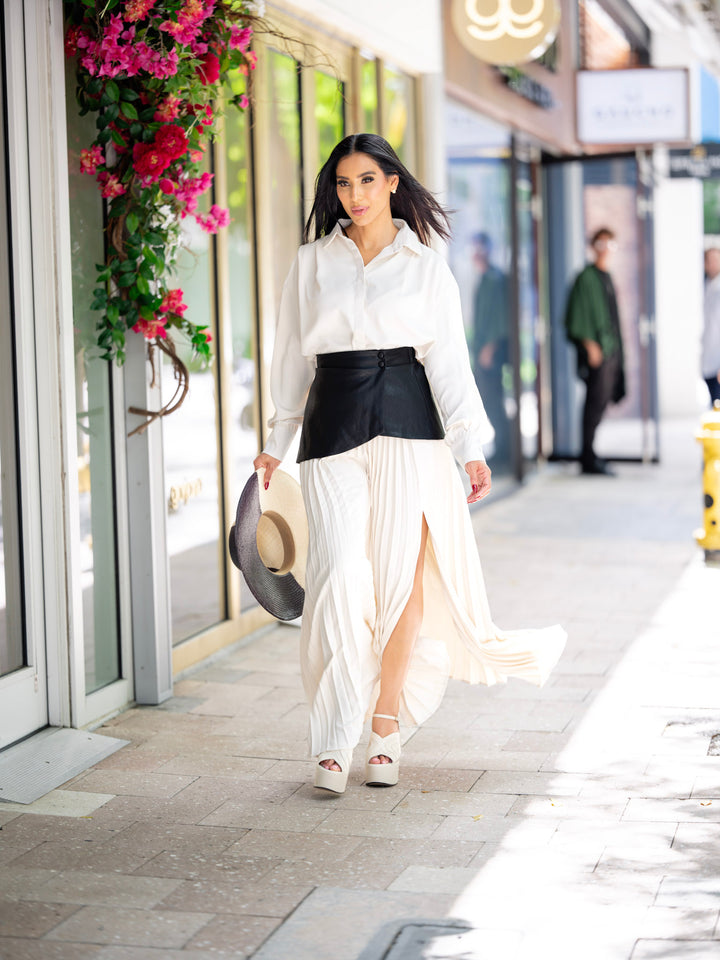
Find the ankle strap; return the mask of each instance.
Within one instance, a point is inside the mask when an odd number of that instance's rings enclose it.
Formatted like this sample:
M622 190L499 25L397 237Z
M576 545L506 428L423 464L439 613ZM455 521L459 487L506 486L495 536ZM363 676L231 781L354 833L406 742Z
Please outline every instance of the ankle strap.
M371 716L374 718L379 718L393 720L399 723L399 717L390 715L375 713Z

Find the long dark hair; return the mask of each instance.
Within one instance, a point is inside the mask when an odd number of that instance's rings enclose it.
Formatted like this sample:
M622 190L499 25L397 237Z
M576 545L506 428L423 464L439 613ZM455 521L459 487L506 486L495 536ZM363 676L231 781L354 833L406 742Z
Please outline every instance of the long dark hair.
M393 217L405 220L423 243L430 246L431 230L445 240L449 239L450 231L447 213L432 195L405 167L389 143L379 135L366 133L349 135L338 143L321 169L316 180L314 201L303 235L304 242L319 238L330 233L340 219L347 216L337 195L336 182L336 168L341 159L355 153L367 154L376 162L386 176L397 174L399 179L396 193L391 196L391 212Z

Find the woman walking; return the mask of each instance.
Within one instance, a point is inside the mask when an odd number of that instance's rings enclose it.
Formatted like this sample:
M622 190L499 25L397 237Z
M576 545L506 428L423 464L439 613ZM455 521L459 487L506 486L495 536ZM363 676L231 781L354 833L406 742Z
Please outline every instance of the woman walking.
M489 494L492 479L482 451L483 407L470 369L457 285L444 259L430 248L432 233L449 238L448 217L434 197L409 173L385 139L368 133L346 137L335 148L317 177L315 199L301 246L283 288L271 374L271 392L275 408L269 439L254 464L268 484L302 424L298 461L310 533L301 639L302 676L310 708L310 751L317 758L314 785L340 794L345 790L352 756L368 714L373 721L366 759L366 782L372 786L398 783L400 752L399 723L421 724L439 706L449 677L491 685L513 675L541 684L560 656L566 637L560 627L512 633L498 631L491 620L469 513L453 455L471 478L470 504Z

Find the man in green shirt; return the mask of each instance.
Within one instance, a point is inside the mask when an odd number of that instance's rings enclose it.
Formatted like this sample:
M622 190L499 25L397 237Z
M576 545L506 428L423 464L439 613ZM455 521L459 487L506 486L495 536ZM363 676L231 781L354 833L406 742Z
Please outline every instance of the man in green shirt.
M596 430L609 403L618 403L625 395L625 385L622 342L616 294L608 266L617 247L613 231L605 227L597 231L590 241L596 259L579 273L571 289L566 309L565 324L568 338L577 349L579 377L586 383L586 395L582 423L581 469L584 474L598 474L613 475L606 462L595 455L594 442Z

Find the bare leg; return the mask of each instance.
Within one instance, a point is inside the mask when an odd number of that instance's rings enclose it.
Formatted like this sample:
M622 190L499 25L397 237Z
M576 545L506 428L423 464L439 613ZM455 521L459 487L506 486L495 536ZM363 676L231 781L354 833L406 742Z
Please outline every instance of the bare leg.
M425 551L428 533L427 521L423 515L422 523L421 542L411 595L385 647L382 657L380 691L375 707L375 712L397 716L400 697L406 679L413 650L421 627L423 615L423 575ZM372 718L372 729L381 736L387 736L397 728L396 722L391 720ZM320 765L330 770L340 771L340 767L333 759L323 760ZM370 763L389 763L391 759L382 755L370 759Z
M428 533L427 521L423 515L422 524L421 541L412 590L407 603L385 647L382 657L380 691L374 712L397 716L401 694L405 683L413 650L421 627L423 616L423 579L424 559ZM386 736L397 730L397 723L391 719L372 718L372 730L381 736ZM390 758L381 755L370 759L370 763L391 763Z

